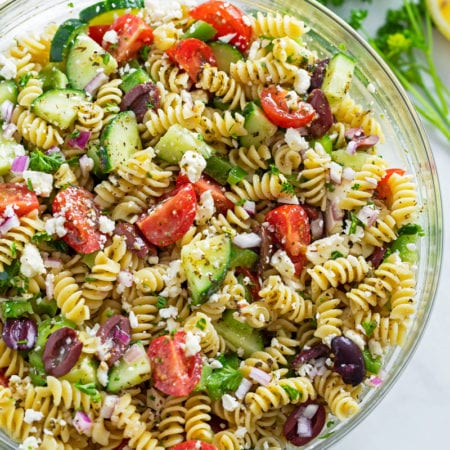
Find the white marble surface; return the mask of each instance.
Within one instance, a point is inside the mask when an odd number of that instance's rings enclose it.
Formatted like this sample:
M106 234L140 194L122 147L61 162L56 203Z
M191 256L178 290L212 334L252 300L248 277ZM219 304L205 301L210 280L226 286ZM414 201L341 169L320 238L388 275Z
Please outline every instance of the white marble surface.
M333 450L377 450L381 449L394 450L420 450L425 449L442 450L450 448L449 440L450 376L450 253L445 250L450 248L450 235L444 226L444 249L440 281L432 313L423 337L410 362L394 386L373 412L354 430L339 443L333 446ZM450 224L450 143L429 125L425 124L431 145L438 172L443 200L444 224ZM450 54L450 43L436 32L434 36L435 44L434 52L440 75L446 82L446 86L450 86L449 58ZM385 6L395 7L400 1L372 0L377 6L377 14L369 16L376 21L384 16ZM359 6L359 2L351 2Z

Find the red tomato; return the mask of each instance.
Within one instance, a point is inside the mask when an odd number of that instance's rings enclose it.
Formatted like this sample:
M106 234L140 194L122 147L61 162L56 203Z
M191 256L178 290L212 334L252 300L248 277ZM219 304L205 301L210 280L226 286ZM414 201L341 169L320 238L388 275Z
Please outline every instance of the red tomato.
M197 203L195 191L193 185L190 183L177 188L164 200L149 210L148 215L138 221L137 225L147 240L151 243L157 246L164 247L173 244L178 240L186 233L193 223L196 215Z
M0 370L0 386L7 387L8 387L9 382L9 378L5 376L5 374L6 368Z
M389 180L393 173L396 173L400 175L404 175L405 171L402 169L396 168L386 169L386 173L385 175L379 182L376 189L376 193L378 198L384 200L388 198L391 194L391 189L389 185Z
M249 47L252 35L252 31L251 22L239 8L228 2L224 2L219 0L211 0L201 4L190 11L190 15L195 19L205 21L214 27L217 31L215 38L217 39L221 37L229 35L234 36L230 39L229 43L236 46L241 52L245 52Z
M225 214L228 209L233 209L233 204L224 194L224 190L221 186L208 176L203 175L199 180L193 183L194 189L198 198L206 191L210 191L214 201L215 207L219 213ZM176 184L179 186L189 183L189 178L185 175L180 173L177 178Z
M13 209L18 217L25 215L39 207L39 202L36 194L28 189L26 186L16 183L0 183L0 215L2 215L8 205L12 205Z
M246 286L250 293L254 301L258 300L259 298L259 292L261 289L261 287L259 279L256 274L253 273L249 268L243 267L238 267L236 270L237 273L242 275L244 278L248 278L251 282Z
M169 57L183 69L188 73L192 81L196 82L203 66L206 64L213 66L217 66L217 62L214 54L210 47L204 42L195 38L188 38L178 42L172 47L166 51Z
M173 337L169 335L158 337L151 342L148 351L152 367L152 375L155 387L168 395L182 396L187 395L193 390L200 380L202 369L202 362L201 353L199 352L191 356L187 356L184 348L186 339L186 332L182 331L177 331Z
M117 32L119 40L117 44L106 43L105 47L116 59L119 63L127 61L133 58L144 45L150 45L153 41L153 32L150 26L145 23L143 19L132 14L125 14L125 15L118 17L109 28Z
M192 440L181 443L180 443L172 447L171 446L171 450L218 450L216 449L218 448L211 444L198 440Z
M274 240L283 247L294 264L296 268L296 272L298 275L306 262L305 253L306 247L311 241L309 221L306 211L299 205L282 205L268 212L264 220L269 223L269 228L273 234Z
M288 104L286 98L289 91L286 90L277 86L270 86L262 91L260 95L261 99L261 105L264 111L264 112L272 123L283 128L299 128L307 125L316 117L316 112L313 107L309 103L302 101L298 101L295 109L292 109Z
M102 45L104 34L110 29L110 25L93 25L95 26L90 26L88 30L88 35L100 45Z
M99 230L99 223L100 211L98 207L94 202L94 197L89 191L82 187L76 186L71 186L59 192L55 197L52 204L52 209L54 217L59 217L63 216L65 220L64 226L68 233L61 238L78 253L87 254L100 250L105 237Z

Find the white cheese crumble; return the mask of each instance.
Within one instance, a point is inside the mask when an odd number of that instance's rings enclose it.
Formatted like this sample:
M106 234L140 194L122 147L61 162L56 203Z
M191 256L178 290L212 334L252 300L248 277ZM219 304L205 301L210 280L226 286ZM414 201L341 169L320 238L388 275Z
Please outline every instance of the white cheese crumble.
M246 427L240 426L235 430L235 436L238 438L244 438L247 433L248 432Z
M215 208L214 201L211 190L207 190L201 194L197 207L196 217L195 219L198 225L202 225L206 224L208 220L212 218L215 212Z
M24 440L22 444L19 445L18 449L21 450L31 450L38 449L40 445L40 440L33 436L29 436Z
M331 257L334 252L339 252L345 257L349 254L348 239L342 235L336 234L315 241L311 244L307 246L306 256L309 261L316 265L321 264L332 258Z
M133 284L133 275L131 272L125 271L120 271L117 280L118 280L118 284L116 288L118 294L122 294L125 290L127 288L132 286Z
M167 308L163 308L159 310L160 317L164 319L175 318L177 317L178 313L178 309L174 306L168 306Z
M193 151L189 150L184 153L180 162L181 173L185 174L188 178L190 182L194 183L199 180L203 171L206 167L206 161L200 153Z
M1 69L0 70L0 76L7 80L10 80L15 78L17 74L17 70L16 66L13 61L9 58L6 57L2 54L0 54L0 65L2 65Z
M102 386L107 386L108 382L108 372L109 368L106 362L102 361L99 366L97 370L97 376L98 380Z
M185 5L185 8L190 8L196 5L197 2L190 0L165 0L163 3L159 0L145 0L144 3L149 15L154 23L167 22L171 19L183 19L183 5Z
M301 95L306 93L308 90L310 86L311 82L311 78L307 71L303 69L299 69L296 75L295 76L293 86L296 92Z
M230 33L219 37L218 40L220 41L228 44L236 35L236 33Z
M30 184L34 192L39 196L45 197L49 197L52 191L53 187L53 175L47 173L36 171L28 170L23 171L23 177L27 184Z
M185 280L185 276L183 268L181 262L181 258L170 262L166 273L161 276L166 286L164 290L160 292L160 295L164 297L174 298L182 293L182 284Z
M65 219L64 215L59 217L49 218L45 223L45 230L47 234L51 235L55 234L59 237L64 237L67 233L67 231L65 227L64 228L65 223Z
M285 140L290 149L297 151L303 151L309 149L309 144L306 140L301 134L299 130L294 128L287 128L285 135Z
M224 394L222 397L222 402L223 408L227 411L233 411L239 408L240 404L239 403L234 397L229 394Z
M99 230L103 233L107 234L111 234L114 231L115 227L115 222L106 216L100 216L99 219Z
M360 334L351 329L348 329L343 332L344 336L351 340L362 350L364 350L366 344L365 341L364 337Z
M24 422L30 424L34 422L40 421L45 416L42 412L31 409L26 409L24 418Z
M191 331L187 331L185 339L184 348L185 354L187 357L195 355L201 351L200 340L200 336L193 333Z
M278 249L272 256L270 263L280 274L284 278L290 278L294 277L295 273L295 267L292 261L284 250Z
M103 38L103 42L107 43L116 44L119 42L119 38L118 33L114 30L109 30L104 34Z
M45 273L45 268L43 260L37 247L30 243L27 243L24 248L20 261L21 264L20 271L25 277L31 278L35 276L40 274Z

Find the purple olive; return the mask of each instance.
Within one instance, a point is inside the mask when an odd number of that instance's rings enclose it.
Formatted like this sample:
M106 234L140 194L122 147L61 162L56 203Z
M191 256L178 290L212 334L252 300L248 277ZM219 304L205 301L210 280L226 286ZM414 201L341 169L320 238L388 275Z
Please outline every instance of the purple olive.
M43 355L44 367L47 373L56 377L60 377L66 374L71 370L78 360L81 354L83 344L78 338L75 330L68 327L63 327L50 334L44 349Z
M295 368L311 360L330 355L330 349L324 344L319 343L309 348L301 351L293 360L291 364L293 368Z
M309 401L302 404L289 415L284 426L284 436L289 442L296 446L301 446L305 445L319 435L324 426L326 418L326 412L324 406L319 404ZM311 408L317 409L311 418ZM303 431L299 429L301 424L306 428Z
M102 350L98 355L100 359L105 361L110 367L117 361L118 361L128 348L131 338L131 327L129 319L127 317L120 315L114 315L104 322L97 333L102 344Z
M325 73L327 66L329 62L329 57L318 62L314 67L310 82L310 89L311 91L322 86Z
M372 265L376 269L381 263L383 259L386 252L386 248L384 247L375 247L374 251L372 253L367 259Z
M259 254L259 259L257 267L258 276L262 277L264 271L268 265L270 261L270 257L273 249L273 244L270 231L264 223L259 230L259 234L261 238L261 242Z
M334 354L334 363L333 370L341 375L342 378L345 383L355 386L361 383L364 379L366 371L363 355L361 349L349 338L342 336L336 336L331 342L331 349Z
M141 122L147 110L151 109L155 110L159 108L160 104L160 93L158 87L150 81L138 85L129 90L123 97L120 107L121 111L129 110L131 109L136 115L138 122Z
M37 325L33 319L23 317L21 318L7 318L4 326L2 334L3 339L8 347L14 350L29 350L33 348L36 342L37 336Z
M326 133L330 128L333 124L333 115L327 98L321 89L314 89L308 97L308 102L312 105L316 112L318 116L317 118L313 120L309 126L309 134L315 138L319 138L326 134Z
M128 223L124 222L120 222L115 226L114 234L117 235L124 236L127 249L134 253L140 258L145 258L149 253L153 256L157 256L157 251L155 247L147 241L141 237L140 233L137 227L133 224Z

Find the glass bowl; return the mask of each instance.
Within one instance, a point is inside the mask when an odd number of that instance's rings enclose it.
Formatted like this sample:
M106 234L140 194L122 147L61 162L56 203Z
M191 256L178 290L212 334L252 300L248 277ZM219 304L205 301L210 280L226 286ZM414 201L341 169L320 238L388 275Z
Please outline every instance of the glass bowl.
M421 122L408 97L389 69L368 44L342 20L314 0L272 0L244 1L235 2L248 12L283 12L298 16L312 28L307 37L309 46L317 51L320 57L325 57L343 49L357 61L356 78L352 84L351 96L372 110L384 129L385 142L378 150L391 166L399 165L413 174L418 190L418 201L423 205L420 221L426 236L420 240L420 257L417 272L417 311L403 346L392 350L386 360L383 384L363 392L360 412L356 416L329 429L327 439L316 439L305 448L312 449L322 449L330 447L348 433L372 411L397 380L411 358L425 328L432 306L438 282L442 251L442 216L440 191L435 167L429 144ZM51 21L58 23L70 16L75 18L79 10L93 3L93 0L56 0L50 3L39 0L13 0L0 3L0 50L4 50L12 41L13 37L38 30ZM0 446L5 449L17 447L9 440L0 434Z

